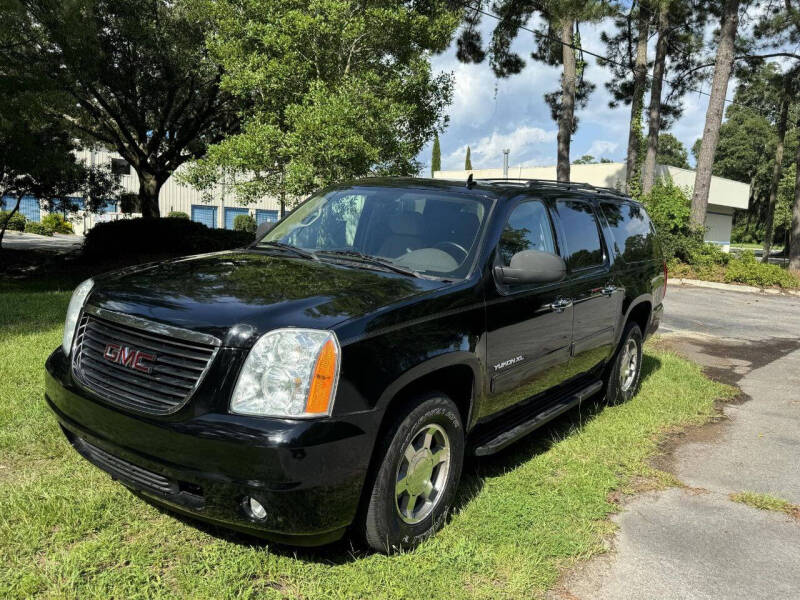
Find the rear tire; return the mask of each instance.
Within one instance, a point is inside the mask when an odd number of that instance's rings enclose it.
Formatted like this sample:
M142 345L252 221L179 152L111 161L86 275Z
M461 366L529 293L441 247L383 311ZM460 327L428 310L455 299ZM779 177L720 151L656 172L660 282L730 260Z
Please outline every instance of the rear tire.
M367 544L374 550L387 553L412 548L431 535L444 523L457 489L463 464L464 446L464 432L458 408L448 397L440 393L417 398L409 404L405 411L395 416L377 449L381 459L374 477L367 507L362 522L362 531Z
M619 346L613 360L606 374L606 403L613 405L620 404L629 400L638 392L641 379L642 351L643 337L639 325L630 321L626 326Z

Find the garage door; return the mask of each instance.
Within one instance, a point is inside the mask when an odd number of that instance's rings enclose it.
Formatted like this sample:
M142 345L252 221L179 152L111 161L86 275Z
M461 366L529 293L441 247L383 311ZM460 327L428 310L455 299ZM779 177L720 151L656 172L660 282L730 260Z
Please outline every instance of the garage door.
M256 221L258 226L265 222L276 222L278 219L278 210L274 210L256 209Z
M216 228L217 224L217 207L197 205L192 205L191 210L191 218L193 221L201 223L212 229Z
M30 196L23 196L23 197L20 203L19 212L25 216L29 221L39 222L41 218L39 202L37 198Z
M246 208L237 208L227 207L224 209L225 223L225 229L233 229L235 217L241 215L248 215L250 211Z

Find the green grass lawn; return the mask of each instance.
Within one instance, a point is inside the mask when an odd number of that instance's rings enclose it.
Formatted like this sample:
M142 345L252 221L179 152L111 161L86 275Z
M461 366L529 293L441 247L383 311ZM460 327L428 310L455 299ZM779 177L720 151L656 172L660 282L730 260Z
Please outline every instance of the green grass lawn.
M181 520L146 504L77 455L63 438L43 400L43 362L60 343L62 320L70 295L41 286L0 287L0 598L60 597L77 598L402 598L514 598L539 596L558 579L561 568L603 550L603 539L614 530L607 516L618 509L611 493L669 481L646 465L664 431L704 422L713 412L714 399L731 395L731 389L707 380L697 367L669 353L648 345L642 390L632 402L616 407L586 406L493 458L468 461L455 514L442 531L413 552L390 557L367 553L346 541L315 551L282 548Z

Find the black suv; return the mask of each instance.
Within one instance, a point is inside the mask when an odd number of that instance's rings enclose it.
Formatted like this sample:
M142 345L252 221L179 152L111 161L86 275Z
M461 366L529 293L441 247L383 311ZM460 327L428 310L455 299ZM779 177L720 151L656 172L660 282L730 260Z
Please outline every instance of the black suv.
M545 181L494 180L459 182L418 179L369 179L329 188L307 200L249 247L134 267L88 280L77 287L68 308L63 343L46 361L46 399L76 451L148 500L207 521L290 544L315 545L336 540L352 525L378 551L411 547L443 523L458 485L465 453L492 454L603 389L612 403L634 396L639 383L643 339L659 326L667 276L651 223L642 205L610 189Z

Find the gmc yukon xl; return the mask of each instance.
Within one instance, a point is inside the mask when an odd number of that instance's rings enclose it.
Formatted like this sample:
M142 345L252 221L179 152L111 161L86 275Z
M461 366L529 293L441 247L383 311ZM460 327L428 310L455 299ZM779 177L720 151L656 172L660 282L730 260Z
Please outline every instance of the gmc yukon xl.
M317 545L337 540L350 528L380 552L412 547L443 524L459 483L464 456L493 454L601 391L610 403L625 401L636 393L640 379L643 340L659 326L668 274L644 206L611 189L536 180L469 180L465 182L417 179L369 179L333 186L311 197L246 248L133 267L87 280L77 288L69 305L62 344L46 362L46 400L77 452L149 501L211 523L295 545Z

